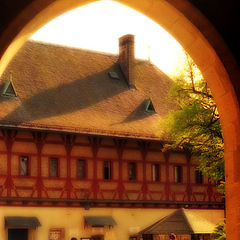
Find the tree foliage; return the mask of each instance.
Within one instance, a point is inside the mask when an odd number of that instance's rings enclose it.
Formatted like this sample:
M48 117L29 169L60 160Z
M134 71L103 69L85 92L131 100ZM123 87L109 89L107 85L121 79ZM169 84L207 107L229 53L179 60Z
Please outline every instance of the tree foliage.
M211 233L211 238L217 240L226 240L226 235L225 226L225 222L218 224L215 228L212 234Z
M209 177L211 180L219 183L224 180L224 147L222 133L219 118L219 114L211 92L196 65L190 57L186 53L186 66L184 72L176 78L170 91L169 95L176 105L176 110L169 113L167 117L160 122L160 128L165 130L163 134L169 137L169 141L165 146L165 150L180 150L188 151L200 163L199 168L205 176Z

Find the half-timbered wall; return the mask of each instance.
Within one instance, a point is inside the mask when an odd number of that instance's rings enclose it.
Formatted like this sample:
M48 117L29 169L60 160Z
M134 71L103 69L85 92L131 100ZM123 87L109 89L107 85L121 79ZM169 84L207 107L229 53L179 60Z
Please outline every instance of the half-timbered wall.
M149 206L159 204L194 204L198 207L205 202L205 208L222 202L221 196L216 191L216 187L204 177L202 184L196 183L195 171L197 164L187 155L183 153L165 153L161 151L161 143L156 141L150 141L104 137L73 135L24 131L2 129L0 133L0 198L2 204L20 204L24 202L30 204L59 204L94 204L115 204L119 205L124 204L144 204ZM78 177L78 160L84 161L84 177ZM104 175L104 163L111 167L107 176ZM53 157L55 166L51 166ZM27 164L23 161L23 156Z

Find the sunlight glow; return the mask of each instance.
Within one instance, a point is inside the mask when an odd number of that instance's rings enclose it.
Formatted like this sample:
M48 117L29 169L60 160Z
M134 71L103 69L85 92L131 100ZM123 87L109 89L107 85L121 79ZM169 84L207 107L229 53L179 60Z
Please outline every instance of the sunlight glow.
M81 48L90 49L98 51L113 53L118 53L118 38L126 34L130 33L135 35L135 54L137 58L149 59L153 63L159 67L163 71L168 74L172 74L182 52L182 47L176 40L161 27L150 19L142 14L132 9L111 0L101 0L70 11L56 18L50 22L33 35L31 39Z

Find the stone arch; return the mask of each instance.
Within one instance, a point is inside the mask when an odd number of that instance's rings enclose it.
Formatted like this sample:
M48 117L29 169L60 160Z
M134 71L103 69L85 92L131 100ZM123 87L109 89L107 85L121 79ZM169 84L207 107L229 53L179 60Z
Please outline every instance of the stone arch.
M237 240L240 232L237 226L240 224L240 203L239 199L240 173L238 165L238 159L240 156L240 124L239 103L237 97L240 98L240 94L237 81L240 76L237 65L228 49L221 38L207 19L195 8L186 0L117 0L117 2L128 6L146 15L163 27L178 40L198 65L209 85L215 98L221 117L221 122L224 136L225 146L226 171L227 183L227 224L228 238ZM0 37L0 76L7 64L22 45L35 31L52 19L65 12L74 8L95 1L93 0L32 0L21 12L21 13L10 22L7 28ZM26 3L31 1L24 0Z

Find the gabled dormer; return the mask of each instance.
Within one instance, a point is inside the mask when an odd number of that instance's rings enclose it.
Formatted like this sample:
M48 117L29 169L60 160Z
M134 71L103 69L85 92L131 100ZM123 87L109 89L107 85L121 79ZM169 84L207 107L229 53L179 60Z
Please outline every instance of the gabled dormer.
M3 88L1 90L1 94L2 96L11 97L15 97L17 96L12 80L12 72L10 72L9 80L7 80L3 86Z
M154 106L150 98L146 100L145 105L145 111L149 113L156 113Z

